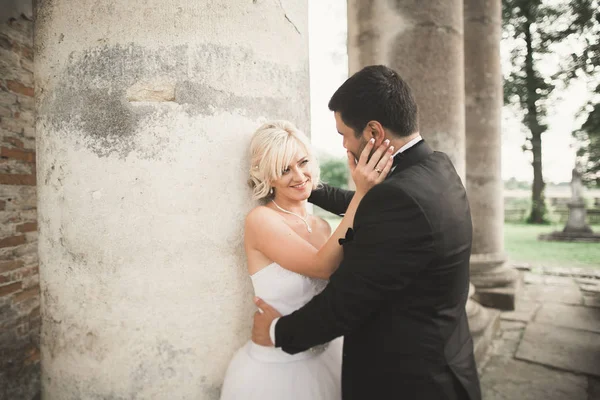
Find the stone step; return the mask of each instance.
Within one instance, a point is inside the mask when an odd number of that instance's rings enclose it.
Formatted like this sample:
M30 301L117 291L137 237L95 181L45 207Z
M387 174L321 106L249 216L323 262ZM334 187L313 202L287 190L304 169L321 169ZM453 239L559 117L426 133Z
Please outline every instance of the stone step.
M600 377L600 334L592 332L561 327L543 323L532 323L528 324L515 356L516 359L528 361L568 371Z
M535 317L535 322L568 328L600 333L600 309L591 307L574 306L562 304L556 304L548 303L542 305Z

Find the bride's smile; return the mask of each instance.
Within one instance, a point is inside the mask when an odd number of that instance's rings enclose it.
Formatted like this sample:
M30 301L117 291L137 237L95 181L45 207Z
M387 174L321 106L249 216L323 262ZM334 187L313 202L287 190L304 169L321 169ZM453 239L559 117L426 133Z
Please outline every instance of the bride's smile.
M288 166L282 169L280 178L272 182L275 200L283 202L290 207L303 207L303 204L292 204L305 201L310 195L313 188L312 181L313 167L309 156L305 151L299 150L291 160Z
M296 185L292 185L292 188L299 189L303 189L310 180L308 179L300 184Z

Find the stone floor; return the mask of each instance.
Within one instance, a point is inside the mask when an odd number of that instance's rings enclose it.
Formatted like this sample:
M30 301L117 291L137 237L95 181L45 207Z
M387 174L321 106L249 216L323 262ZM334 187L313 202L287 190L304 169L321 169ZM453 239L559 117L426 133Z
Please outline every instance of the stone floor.
M522 266L524 284L517 298L516 311L501 313L500 327L484 359L479 366L484 400L600 400L600 269L533 269Z

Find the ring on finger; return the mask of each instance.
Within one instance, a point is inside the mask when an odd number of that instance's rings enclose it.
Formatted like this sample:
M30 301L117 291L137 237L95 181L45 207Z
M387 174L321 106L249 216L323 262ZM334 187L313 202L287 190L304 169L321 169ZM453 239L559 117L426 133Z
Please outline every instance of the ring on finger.
M378 168L373 169L379 174L383 173L382 172L382 170Z

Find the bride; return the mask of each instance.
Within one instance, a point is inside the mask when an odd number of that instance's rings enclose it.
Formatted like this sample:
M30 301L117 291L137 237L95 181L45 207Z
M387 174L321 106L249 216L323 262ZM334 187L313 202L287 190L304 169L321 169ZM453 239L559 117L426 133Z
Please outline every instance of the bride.
M370 188L384 179L392 165L393 147L387 148L390 143L385 143L373 153L373 143L367 143L357 163L349 152L349 164L356 190L346 214L333 234L328 223L322 219L306 213L305 205L311 193L319 184L319 169L306 136L288 121L272 121L263 125L254 133L250 147L251 158L250 181L254 199L264 202L247 215L245 227L245 247L249 272L256 295L275 307L284 316L301 307L322 290L342 259L342 247L338 242L352 225L355 212L363 196ZM235 354L227 370L221 394L221 400L267 400L284 399L311 400L330 400L341 399L341 364L342 350L341 337L331 342L294 355L287 354L278 348L261 346L249 341ZM372 174L375 169L380 174Z

